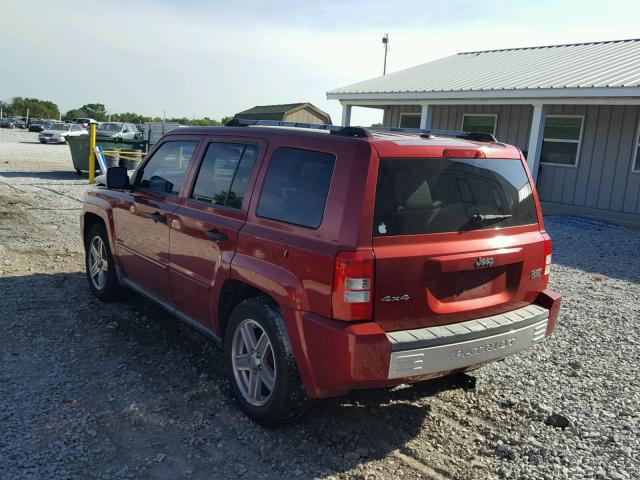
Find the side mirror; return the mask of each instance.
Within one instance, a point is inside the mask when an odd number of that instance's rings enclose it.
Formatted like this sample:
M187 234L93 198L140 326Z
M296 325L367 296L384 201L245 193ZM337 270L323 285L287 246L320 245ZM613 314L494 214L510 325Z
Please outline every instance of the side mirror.
M128 173L126 168L118 166L108 168L106 174L106 181L108 189L115 189L119 190L128 188L130 184Z

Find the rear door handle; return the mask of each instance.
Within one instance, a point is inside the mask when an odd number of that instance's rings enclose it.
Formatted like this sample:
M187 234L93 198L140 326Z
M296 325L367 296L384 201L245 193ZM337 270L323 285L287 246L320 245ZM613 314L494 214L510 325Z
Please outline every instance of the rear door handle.
M213 229L206 232L206 236L211 239L217 242L220 241L224 241L228 240L228 236L224 233L216 229Z
M167 221L167 216L162 214L158 212L155 212L149 216L156 223L166 223Z

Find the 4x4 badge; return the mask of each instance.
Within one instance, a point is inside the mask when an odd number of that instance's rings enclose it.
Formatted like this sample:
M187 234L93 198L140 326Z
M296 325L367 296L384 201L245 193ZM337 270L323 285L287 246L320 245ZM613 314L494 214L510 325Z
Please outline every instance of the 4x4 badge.
M381 302L391 302L402 301L406 301L410 300L410 296L407 294L405 294L401 296L386 296L381 298Z
M475 265L476 268L489 267L491 267L494 263L494 258L492 257L479 257L476 262Z

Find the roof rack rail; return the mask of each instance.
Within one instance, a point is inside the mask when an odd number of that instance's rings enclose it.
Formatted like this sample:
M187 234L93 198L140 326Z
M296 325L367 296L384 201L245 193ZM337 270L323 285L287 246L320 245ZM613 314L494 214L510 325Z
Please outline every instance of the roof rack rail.
M360 127L346 127L323 124L316 124L297 122L292 122L269 120L260 120L238 119L234 118L227 123L226 126L262 126L303 128L328 131L334 135L338 135L359 138L366 138L371 136L367 129Z
M327 131L331 134L359 138L366 138L371 137L371 132L378 132L382 133L389 132L407 133L419 135L424 138L438 137L449 137L481 142L497 142L495 136L491 134L482 132L469 132L449 130L385 127L348 127L320 124L266 120L236 119L234 118L225 125L228 126L263 126L304 128Z
M367 129L367 130L375 132L389 132L410 133L419 135L422 137L436 136L457 138L480 142L497 142L497 140L493 134L481 132L470 132L450 130L430 129L405 128L397 127L372 127Z

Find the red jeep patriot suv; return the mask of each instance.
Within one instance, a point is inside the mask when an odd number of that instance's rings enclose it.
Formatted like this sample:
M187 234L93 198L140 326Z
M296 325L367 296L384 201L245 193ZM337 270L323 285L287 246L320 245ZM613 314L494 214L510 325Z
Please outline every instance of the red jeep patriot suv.
M105 187L92 189L85 197L82 221L88 282L93 293L104 302L114 299L125 286L154 300L178 318L216 339L224 348L225 365L232 392L244 412L258 423L272 426L298 414L306 397L331 397L359 388L388 386L468 371L536 344L554 331L561 296L547 289L551 259L551 240L544 228L539 201L523 155L517 148L498 142L489 134L416 130L411 132L259 121L236 121L234 126L177 129L164 136L130 177L123 167L109 168Z

